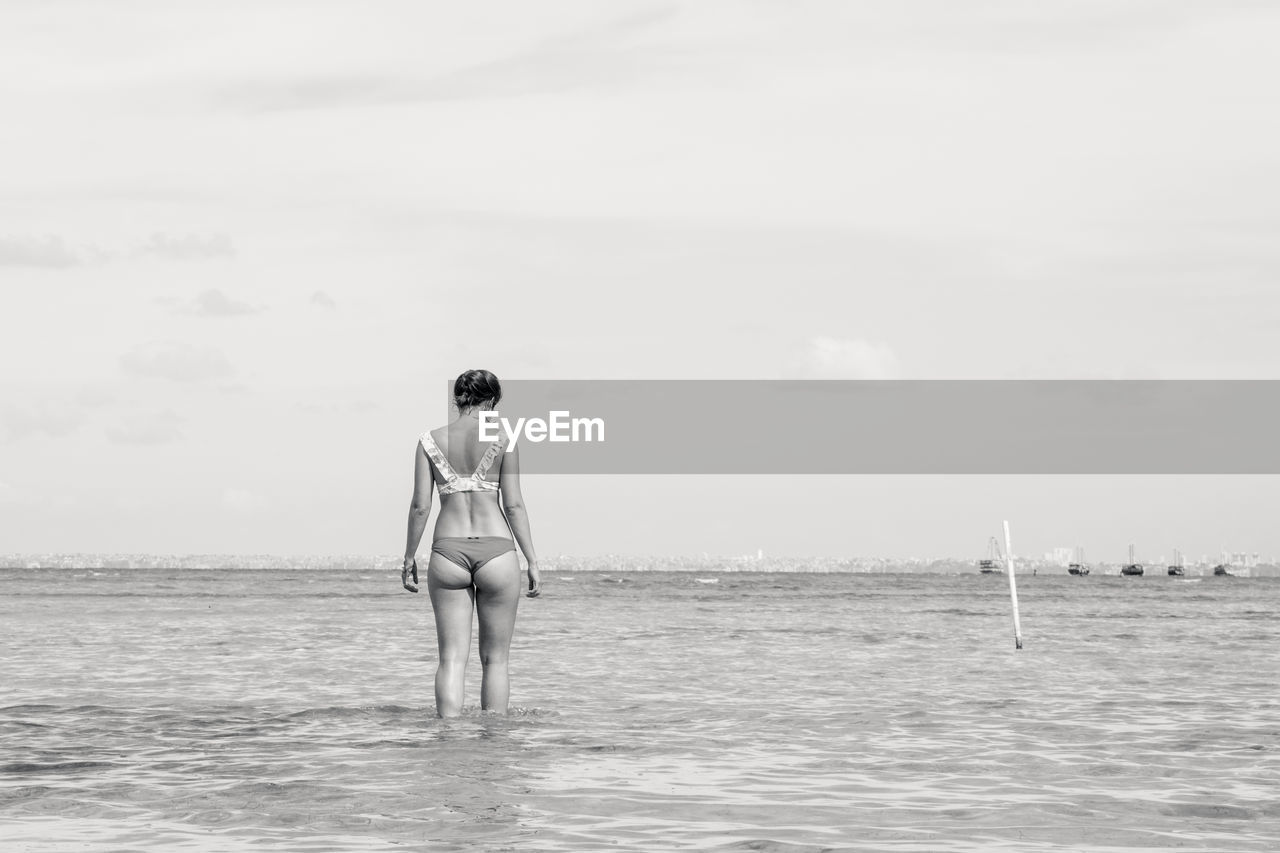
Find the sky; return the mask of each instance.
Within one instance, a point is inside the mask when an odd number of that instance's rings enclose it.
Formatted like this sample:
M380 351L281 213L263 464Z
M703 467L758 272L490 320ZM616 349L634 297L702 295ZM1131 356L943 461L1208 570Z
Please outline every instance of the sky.
M508 379L995 378L1279 378L1280 116L1274 108L1280 9L1269 3L1184 0L977 0L501 3L7 0L0 16L0 456L0 552L400 553L417 435L447 417L438 388L461 370L483 366ZM1014 521L1016 551L1080 544L1118 561L1131 540L1149 554L1279 551L1276 477L700 477L540 475L525 482L535 540L543 554L752 553L979 556L1004 517Z

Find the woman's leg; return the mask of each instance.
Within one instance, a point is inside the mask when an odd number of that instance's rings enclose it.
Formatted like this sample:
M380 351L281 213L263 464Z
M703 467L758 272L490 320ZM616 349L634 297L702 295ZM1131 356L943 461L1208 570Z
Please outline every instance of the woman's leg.
M493 558L474 573L476 593L475 599L479 624L479 643L483 674L481 697L482 709L507 713L509 697L508 658L520 594L520 561L514 550Z
M439 659L435 679L435 693L437 713L442 717L456 716L462 709L465 687L465 675L470 645L473 607L475 598L471 575L467 570L439 554L433 553L428 564L427 585L434 612L439 653Z

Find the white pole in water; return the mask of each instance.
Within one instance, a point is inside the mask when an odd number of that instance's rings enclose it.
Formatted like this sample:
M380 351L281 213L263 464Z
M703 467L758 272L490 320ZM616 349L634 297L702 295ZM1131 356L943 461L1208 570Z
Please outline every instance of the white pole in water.
M1020 624L1018 602L1010 533L1009 523L1006 519L1003 524L1005 543L1006 566L1008 575L1012 607L1015 637L1015 649L1022 649L1023 645Z

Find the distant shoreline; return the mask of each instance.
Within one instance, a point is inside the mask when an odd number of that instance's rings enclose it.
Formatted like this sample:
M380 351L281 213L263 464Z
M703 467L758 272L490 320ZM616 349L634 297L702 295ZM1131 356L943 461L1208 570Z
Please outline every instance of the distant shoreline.
M783 557L754 558L697 556L635 557L614 555L592 556L563 555L541 559L541 567L548 572L624 573L631 572L782 574L903 574L956 575L979 574L976 560L859 558ZM336 555L324 556L236 555L226 554L188 555L10 554L0 556L0 570L174 570L355 571L400 572L401 558L397 556ZM1042 560L1015 559L1018 575L1069 575L1066 566ZM1237 577L1280 577L1280 566L1271 562L1252 565L1229 565L1230 572ZM1092 576L1119 576L1122 563L1091 563ZM1212 577L1213 564L1186 564L1184 577ZM1166 576L1166 566L1151 565L1147 567L1147 577Z

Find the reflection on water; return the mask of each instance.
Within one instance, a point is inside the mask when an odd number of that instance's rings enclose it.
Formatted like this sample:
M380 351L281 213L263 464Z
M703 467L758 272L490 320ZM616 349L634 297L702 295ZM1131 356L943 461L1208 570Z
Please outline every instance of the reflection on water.
M4 641L0 733L0 839L7 849L225 850L258 845L282 850L481 849L584 850L1127 850L1280 850L1280 729L1276 701L1279 583L1258 579L1194 584L1165 579L1034 577L1020 582L1027 649L1015 654L1000 577L721 574L714 585L690 575L551 575L544 598L523 603L512 665L514 714L436 719L430 702L435 650L429 605L398 591L398 577L351 573L232 572L107 571L77 578L0 570L0 624ZM478 698L479 665L473 665L467 695Z

